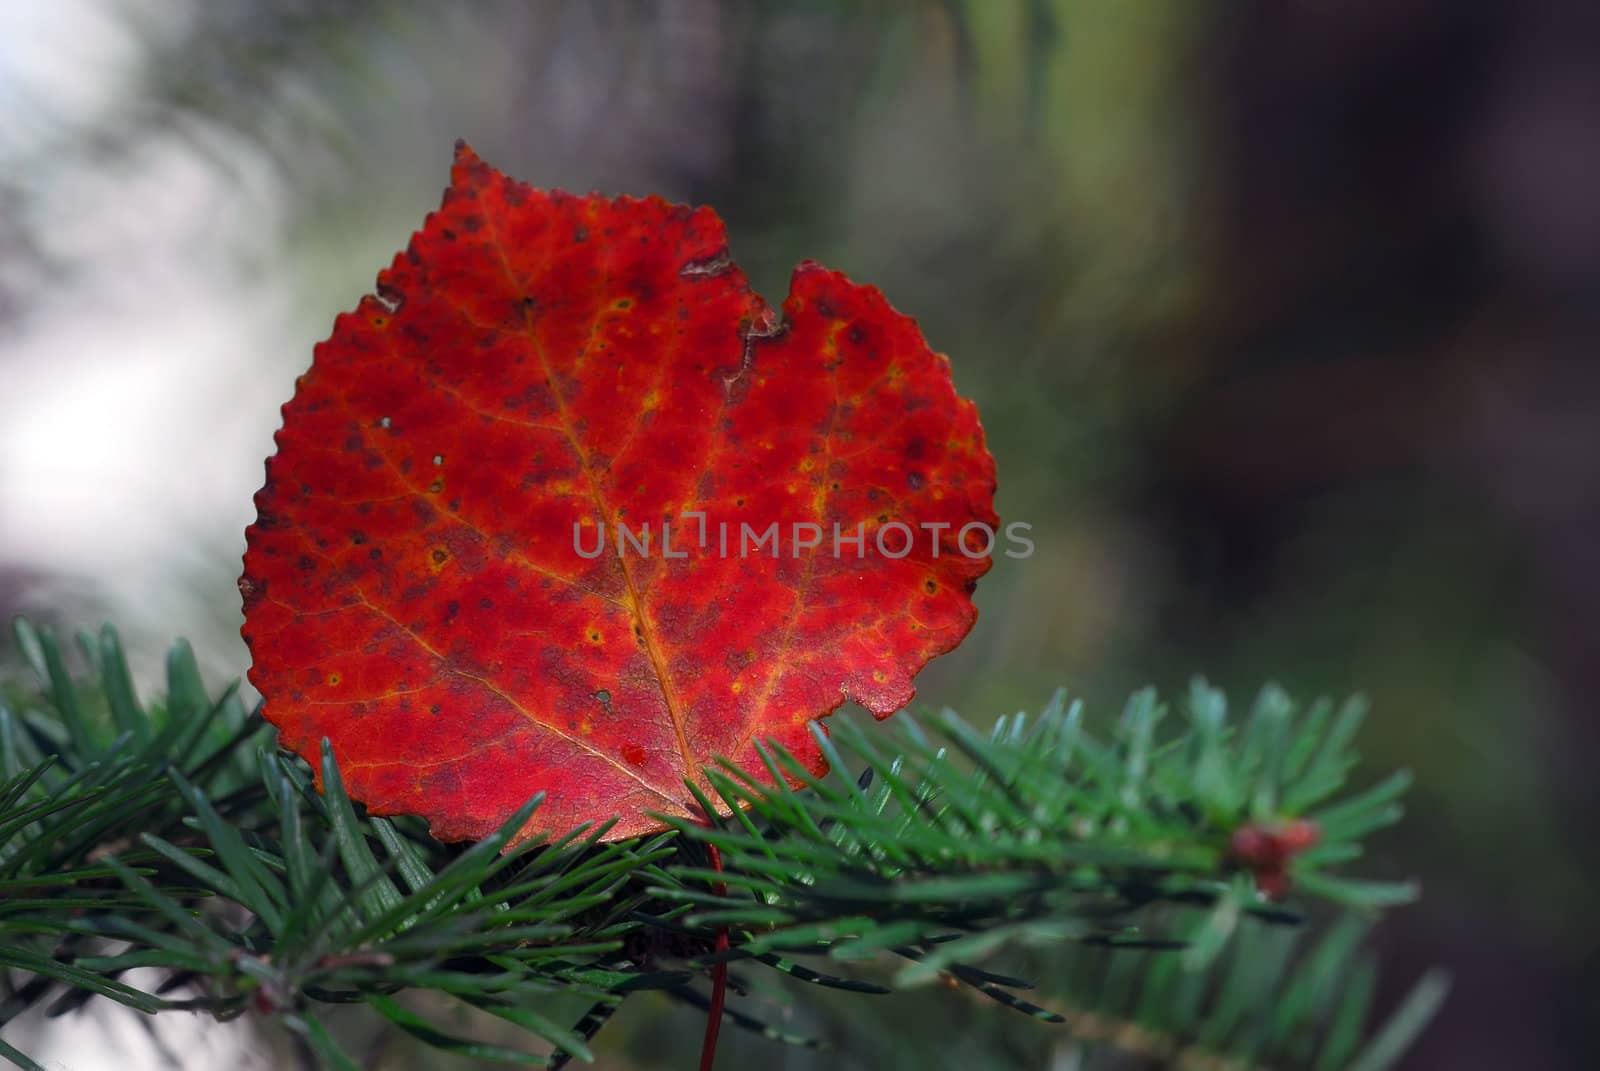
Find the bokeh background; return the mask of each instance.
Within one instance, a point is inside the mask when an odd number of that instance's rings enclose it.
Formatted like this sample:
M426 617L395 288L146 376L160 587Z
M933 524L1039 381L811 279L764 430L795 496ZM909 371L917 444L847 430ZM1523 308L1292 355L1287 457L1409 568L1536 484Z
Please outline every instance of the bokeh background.
M953 361L959 389L977 400L1001 473L1001 515L1034 525L1035 557L1000 561L980 589L981 620L964 647L923 674L920 699L979 719L1040 704L1063 683L1107 716L1146 681L1173 693L1200 672L1246 699L1269 677L1300 697L1365 690L1376 711L1364 737L1370 777L1407 765L1419 776L1406 823L1379 838L1369 871L1421 879L1425 899L1384 923L1385 1000L1434 962L1454 971L1455 990L1408 1067L1590 1067L1600 996L1595 698L1600 682L1600 11L1586 2L1069 0L494 2L454 5L365 0L12 0L0 5L0 617L22 611L69 628L116 621L152 680L167 642L188 635L219 680L245 669L235 577L278 411L338 311L352 307L440 195L455 137L533 184L712 203L728 222L735 255L767 296L781 299L792 264L809 256L881 287ZM886 1066L887 1052L966 1019L941 1056L965 1066L1067 1066L1031 1021L961 1011L938 995L826 1017L834 1068ZM247 1024L158 1043L125 1023L77 1015L34 1034L59 1067L271 1066ZM601 1043L607 1068L680 1067L700 1027L694 1015L641 1001ZM735 1038L728 1065L815 1067L805 1055ZM447 1066L396 1041L373 1066Z

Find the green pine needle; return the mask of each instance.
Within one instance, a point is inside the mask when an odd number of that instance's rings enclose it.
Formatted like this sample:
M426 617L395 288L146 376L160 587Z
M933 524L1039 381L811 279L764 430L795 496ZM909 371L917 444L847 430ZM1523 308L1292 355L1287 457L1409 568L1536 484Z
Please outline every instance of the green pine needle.
M815 737L832 770L819 778L776 743L760 745L761 770L720 763L694 791L709 823L666 817L669 833L605 845L602 825L504 850L539 807L537 795L483 842L465 847L436 843L413 820L371 817L346 794L334 754L324 741L318 770L264 745L271 733L230 689L209 696L187 644L171 650L165 695L140 704L117 633L108 628L84 644L93 678L75 679L52 632L18 621L14 632L33 686L1 680L0 742L0 963L23 979L0 997L0 1023L63 992L103 996L151 1013L181 1007L229 1018L252 1006L288 1028L327 1068L355 1067L318 1019L326 1003L363 1003L402 1032L457 1056L539 1066L594 1059L590 1042L629 993L650 988L702 1003L691 982L717 960L757 963L782 978L863 998L938 979L1043 1023L1064 1022L1079 1040L1166 1058L1376 1071L1398 1059L1443 1000L1444 981L1430 974L1385 1025L1370 1021L1374 974L1362 943L1371 914L1414 899L1416 884L1347 874L1369 836L1398 819L1407 773L1347 792L1364 705L1318 702L1305 709L1269 685L1237 724L1223 694L1198 680L1175 711L1148 689L1133 695L1109 740L1085 731L1081 706L1058 692L1037 717L1016 713L983 731L948 710L869 728L846 721ZM1319 843L1294 855L1283 876L1296 900L1323 901L1362 912L1304 934L1299 912L1262 899L1250 859L1235 858L1234 837L1243 827L1271 833L1293 817L1316 823ZM521 1028L529 1047L492 1045L447 1033L395 997L407 989L447 995ZM730 1010L732 1023L786 1043L809 1044L746 1010ZM132 967L155 967L166 980L150 993L121 980ZM561 996L589 1008L569 1025L550 1013ZM0 1041L0 1057L27 1068L28 1057ZM728 928L729 950L712 954L717 928Z

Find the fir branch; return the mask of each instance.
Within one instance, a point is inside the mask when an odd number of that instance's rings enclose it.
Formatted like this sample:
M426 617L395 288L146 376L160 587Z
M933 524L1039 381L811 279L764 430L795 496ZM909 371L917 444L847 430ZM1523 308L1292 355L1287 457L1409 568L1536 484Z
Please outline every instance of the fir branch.
M730 764L710 774L724 816L714 828L665 817L686 838L713 844L722 851L730 894L710 894L711 872L691 865L672 868L678 882L651 889L663 899L695 904L689 924L744 927L743 953L810 950L825 941L841 959L943 934L956 934L907 975L923 979L951 961L1006 941L1126 940L1131 913L1156 902L1211 904L1233 896L1232 908L1270 921L1294 918L1262 898L1240 893L1232 877L1248 867L1234 851L1237 831L1305 818L1321 831L1321 842L1285 865L1306 890L1345 906L1372 909L1407 901L1417 893L1408 882L1354 882L1326 871L1359 853L1359 838L1399 819L1404 774L1345 800L1329 801L1354 757L1337 740L1327 761L1307 765L1284 762L1291 747L1326 749L1331 737L1292 720L1293 708L1277 688L1264 689L1244 734L1228 728L1221 694L1197 681L1185 709L1188 728L1165 739L1156 733L1167 712L1148 689L1130 700L1114 739L1102 745L1082 731L1080 708L1059 694L1038 718L1003 717L986 739L950 710L933 716L933 734L903 713L887 739L848 722L817 737L833 769L817 778L779 747L762 751L777 788ZM1221 944L1207 935L1191 963L1199 967ZM1277 799L1310 800L1306 812L1278 808ZM849 776L852 763L863 764L870 781ZM802 782L802 791L789 787L781 773Z
M692 1004L703 1000L691 983L711 965L747 959L793 981L869 995L941 978L1042 1021L1064 1021L1075 1036L1181 1065L1202 1060L1312 1067L1377 1066L1401 1052L1440 995L1431 980L1386 1028L1369 1027L1372 966L1358 957L1360 926L1340 923L1289 970L1298 913L1262 897L1290 879L1301 895L1353 906L1365 916L1414 896L1411 884L1354 880L1336 869L1359 856L1362 839L1398 818L1404 775L1347 794L1361 706L1317 704L1302 714L1277 688L1265 689L1240 727L1230 723L1225 698L1198 681L1175 720L1148 690L1134 696L1109 742L1086 732L1080 707L1058 695L1038 718L1003 717L986 737L948 710L921 722L900 714L886 735L846 723L818 737L833 772L818 778L777 746L761 751L771 785L729 764L709 774L718 803L700 794L709 825L673 821L674 832L608 845L593 828L503 851L539 805L535 797L488 840L461 848L433 842L414 820L370 818L346 796L332 753L323 750L320 794L301 760L270 750L268 730L231 689L208 697L186 646L173 648L164 700L141 707L114 631L83 644L92 683L73 680L53 635L19 622L16 637L39 687L0 710L0 962L7 968L0 1022L62 993L105 996L148 1012L186 1007L226 1019L252 1008L277 1018L327 1067L356 1066L319 1019L327 1004L363 1002L404 1032L448 1051L526 1062L592 1058L589 1041L629 993L657 988ZM446 995L522 1027L532 1047L490 1050L439 1029L393 999L407 988ZM1243 850L1293 821L1314 823L1321 841L1271 859ZM1040 988L978 964L1020 955ZM150 993L122 980L133 967L162 968L165 980ZM731 1022L785 1041L806 1043L733 1008ZM547 1012L556 998L575 998L572 1025ZM718 953L712 939L725 926L732 946Z

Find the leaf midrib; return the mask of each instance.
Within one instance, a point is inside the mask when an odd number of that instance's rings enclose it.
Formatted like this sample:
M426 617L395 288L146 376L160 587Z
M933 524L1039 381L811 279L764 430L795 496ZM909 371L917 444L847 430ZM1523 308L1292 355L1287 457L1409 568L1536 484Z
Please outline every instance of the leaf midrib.
M658 682L675 734L683 766L682 777L691 778L697 765L688 741L682 710L652 627L643 611L638 588L623 556L616 559L626 587L628 608L632 614ZM585 477L593 504L602 517L615 523L589 462L588 454L577 436L565 400L557 384L554 371L538 338L526 307L519 306L522 322L521 333L540 365L557 408L563 435L576 457ZM492 212L485 210L482 214L491 236L490 241L512 293L522 294L522 288L506 254L498 226Z

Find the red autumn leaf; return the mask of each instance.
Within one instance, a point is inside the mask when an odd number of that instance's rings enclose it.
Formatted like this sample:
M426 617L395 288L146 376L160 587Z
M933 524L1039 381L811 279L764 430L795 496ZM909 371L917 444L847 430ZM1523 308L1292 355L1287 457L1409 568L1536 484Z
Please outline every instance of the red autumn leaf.
M247 540L242 587L253 681L286 745L309 757L329 737L350 792L375 812L422 814L440 839L482 838L539 789L549 794L533 825L550 831L619 816L612 840L662 828L647 812L694 814L684 783L720 754L759 771L754 741L773 737L818 772L827 766L806 725L854 699L882 718L910 701L914 673L962 640L976 617L969 591L990 565L994 470L973 405L954 394L948 364L878 292L809 262L798 267L780 315L757 296L728 256L724 227L711 209L537 190L507 178L460 145L445 199L353 313L341 314L287 406ZM777 522L778 550L754 540Z

